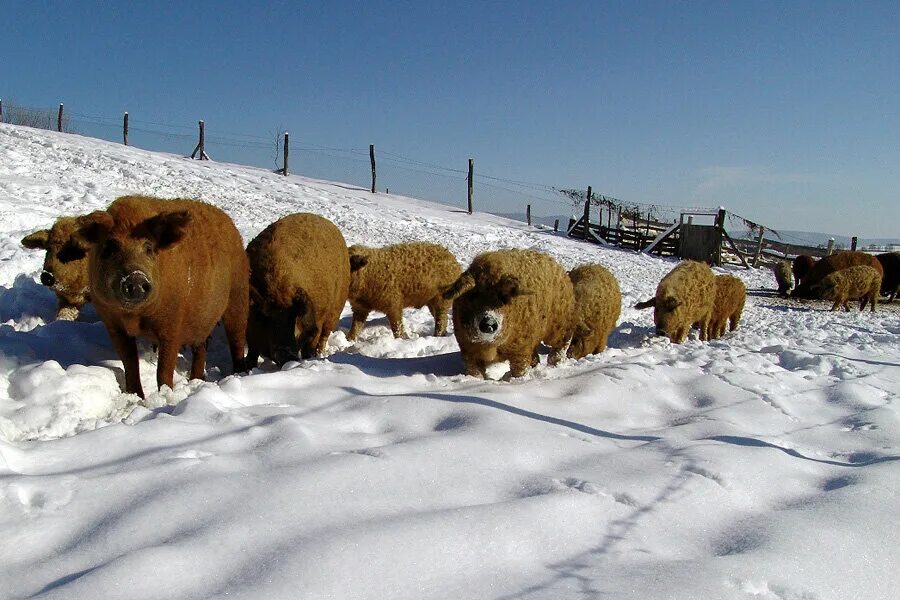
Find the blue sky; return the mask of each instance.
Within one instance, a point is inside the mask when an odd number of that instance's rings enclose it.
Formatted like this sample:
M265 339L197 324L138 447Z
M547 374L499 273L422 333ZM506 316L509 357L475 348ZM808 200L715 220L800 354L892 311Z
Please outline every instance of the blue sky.
M628 201L671 206L723 206L770 227L873 237L900 237L900 6L895 2L429 2L34 2L4 2L0 36L0 96L5 103L49 107L64 101L80 132L119 140L114 124L127 109L137 128L156 129L154 123L180 125L185 136L204 118L210 136L220 132L258 135L255 145L283 130L291 131L293 172L319 177L340 177L342 168L359 168L359 183L365 182L367 157L312 152L315 148L364 149L374 142L378 151L461 170L472 156L477 173L562 187L586 188ZM390 167L381 175L378 186L437 198L459 184L461 204L465 193L458 173L433 170L433 176ZM479 208L522 212L525 202L534 202L536 214L566 213L566 206L502 192L496 187L475 187ZM222 145L212 157L273 167L272 150ZM138 146L190 153L191 142L136 132L131 139ZM96 119L78 124L78 114L110 119L104 129ZM491 180L500 187L519 189L515 185Z

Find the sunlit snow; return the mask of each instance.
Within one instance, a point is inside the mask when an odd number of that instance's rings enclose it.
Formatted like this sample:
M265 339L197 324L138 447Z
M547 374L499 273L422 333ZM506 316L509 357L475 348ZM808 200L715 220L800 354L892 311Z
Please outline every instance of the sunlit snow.
M135 149L82 137L0 125L0 588L2 598L468 598L891 599L900 589L898 564L900 459L900 302L871 312L830 313L825 302L791 303L776 298L770 270L726 269L746 281L750 295L739 330L709 344L692 337L681 346L653 336L652 313L630 308L650 295L674 261L588 244L509 220L333 183ZM349 306L324 359L290 363L281 370L268 361L248 375L232 376L221 330L212 337L207 382L186 382L187 361L180 360L175 389L155 393L155 353L141 345L146 404L120 391L124 373L101 322L90 308L77 322L52 322L56 298L38 282L43 253L22 248L20 238L64 215L99 209L126 192L199 198L226 209L247 241L274 220L292 212L315 211L337 223L349 243L380 245L415 239L444 243L465 266L479 251L520 246L550 253L567 268L598 261L614 272L623 291L623 312L606 353L553 368L542 365L512 383L466 378L454 338L432 338L433 321L426 309L404 311L410 339L394 340L383 315L375 314L355 345L347 342Z

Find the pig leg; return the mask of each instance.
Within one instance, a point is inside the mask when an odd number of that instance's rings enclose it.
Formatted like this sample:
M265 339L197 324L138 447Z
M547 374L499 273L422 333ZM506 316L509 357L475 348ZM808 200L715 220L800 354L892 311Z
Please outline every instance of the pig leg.
M402 317L402 307L396 306L391 306L385 313L389 321L394 337L399 339L405 337L405 332Z
M359 307L352 307L353 313L353 319L351 328L347 336L348 341L355 341L363 328L370 311Z
M137 345L135 337L129 336L122 330L115 328L107 327L112 343L123 364L125 372L125 393L134 393L143 399L145 398L140 379Z
M174 389L174 373L178 358L179 344L170 340L161 339L159 343L157 373L157 383L158 389L164 385L168 386L170 389ZM205 363L205 354L204 356L204 365Z
M710 324L709 320L705 319L701 320L699 330L699 338L701 341L705 341L709 339L709 332ZM685 336L687 335L687 331L685 331Z
M509 357L510 368L509 375L511 377L522 377L528 370L531 365L531 363L533 356L527 354L519 354Z
M320 357L324 355L328 340L333 329L330 325L331 320L327 320L321 327L315 349L316 356Z
M548 366L554 366L558 365L561 361L565 359L567 355L568 345L569 347L570 342L562 346L557 348L552 348L552 350L548 357ZM535 359L537 359L537 349L535 349Z
M222 321L227 339L232 360L233 373L239 373L247 370L244 358L244 352L246 341L247 324L249 312L249 296L246 286L235 285L231 291L228 305L222 317Z
M244 366L245 370L249 372L249 370L257 366L259 357L259 353L257 349L251 344L249 344Z
M485 378L485 366L484 362L480 357L476 357L463 355L464 370L466 375L474 377Z
M192 360L190 378L192 379L205 380L205 368L208 344L209 340L199 345L192 347Z
M441 299L435 299L428 306L429 310L434 317L435 325L434 335L439 337L446 335L448 319L448 312L449 304Z

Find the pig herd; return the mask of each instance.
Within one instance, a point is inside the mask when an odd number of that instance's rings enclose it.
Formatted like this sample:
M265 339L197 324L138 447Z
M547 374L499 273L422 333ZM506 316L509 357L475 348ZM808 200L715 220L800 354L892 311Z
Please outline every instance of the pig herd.
M251 370L262 356L281 364L293 359L321 356L348 299L354 316L347 340L357 339L371 310L385 313L395 337L405 336L401 312L407 307L428 308L435 320L435 335L445 335L451 312L466 375L483 376L492 364L509 361L509 377L518 377L537 364L541 343L550 347L549 364L603 351L621 311L621 293L615 277L601 265L585 265L568 272L547 254L525 249L495 250L478 255L464 272L448 249L433 243L417 242L374 248L358 245L348 247L340 230L331 221L309 212L286 216L268 226L245 247L231 217L215 206L195 200L126 196L117 199L105 210L78 217L61 217L49 228L23 238L24 247L46 250L41 282L52 289L58 297L57 319L74 319L85 303L93 302L125 369L125 391L143 397L136 338L148 339L158 350L156 385L172 387L178 352L187 345L192 351L190 378L204 379L208 339L217 322L223 324L235 373ZM653 309L657 332L681 343L691 327L699 328L700 340L713 339L736 327L744 306L744 283L732 276L715 276L706 264L684 260L662 279L653 298L636 306Z
M891 252L874 255L856 251L848 251L829 255L819 260L807 255L799 255L792 261L780 261L773 266L779 294L783 296L804 299L823 299L833 301L832 312L842 307L849 312L849 300L859 300L861 312L868 305L874 313L880 295L888 296L888 303L893 301L900 287L900 252Z

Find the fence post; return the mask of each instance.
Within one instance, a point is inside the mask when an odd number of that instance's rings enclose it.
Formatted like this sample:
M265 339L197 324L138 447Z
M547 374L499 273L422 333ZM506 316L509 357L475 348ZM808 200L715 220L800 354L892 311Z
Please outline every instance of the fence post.
M289 150L289 133L285 131L283 142L283 164L282 175L287 176L289 172L288 166Z
M469 157L468 162L467 188L468 190L468 213L471 214L473 213L473 184L474 164L474 160Z
M369 153L370 157L372 181L371 186L371 193L376 193L376 164L375 155L374 144L370 144L369 149Z
M3 121L3 116L2 103L2 99L0 99L0 123L4 122Z
M592 187L588 185L584 209L584 213L583 217L584 223L584 232L583 239L588 241L589 237L590 211L590 204L592 196Z
M825 255L829 256L832 255L834 250L835 240L834 238L830 238L828 242L827 249L827 254Z
M123 128L123 139L124 145L128 146L128 131L129 115L127 111L124 113Z
M203 120L199 120L199 140L197 146L194 150L191 156L192 160L199 153L199 160L208 160L209 158L205 151L205 125Z
M63 116L64 108L63 103L60 103L58 112L57 129L58 132L62 132Z
M531 226L532 222L531 217L531 204L527 204L526 209L526 219L527 225Z
M559 224L559 219L555 219L554 224L554 232L558 232Z
M853 236L851 239L851 251L855 251L857 250L858 238L857 236Z
M760 225L760 232L757 244L756 252L754 258L753 263L753 267L757 269L759 262L763 245L764 239L765 228Z

